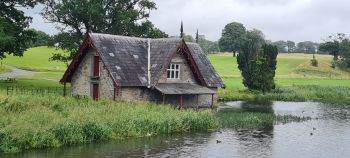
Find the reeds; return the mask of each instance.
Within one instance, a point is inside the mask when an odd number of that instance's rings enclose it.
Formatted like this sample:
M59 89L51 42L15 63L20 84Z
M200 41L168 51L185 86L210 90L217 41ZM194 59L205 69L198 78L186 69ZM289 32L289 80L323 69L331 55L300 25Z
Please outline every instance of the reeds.
M128 137L133 137L148 136L162 133L164 134L182 132L217 129L218 127L218 122L214 114L210 111L205 111L197 112L193 110L188 110L184 111L176 110L169 106L159 105L136 104L125 102L102 101L96 102L89 99L79 99L50 96L38 96L34 95L22 96L14 96L8 97L0 94L0 152L17 152L26 149L37 148L58 147L64 145L71 145L115 139L122 139Z
M234 101L238 100L253 101L298 101L296 102L305 101L316 101L329 103L333 103L350 104L350 87L344 87L340 86L336 87L328 87L312 85L305 86L296 86L283 88L279 88L271 92L264 94L260 92L244 90L236 91L238 90L219 90L219 98L223 98L226 101Z

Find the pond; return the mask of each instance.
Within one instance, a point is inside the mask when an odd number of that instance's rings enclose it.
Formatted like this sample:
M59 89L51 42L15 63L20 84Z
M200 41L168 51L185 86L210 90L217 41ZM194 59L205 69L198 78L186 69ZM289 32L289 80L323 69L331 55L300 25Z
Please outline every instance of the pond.
M299 122L280 123L269 125L261 129L245 129L237 130L228 128L215 132L198 133L177 135L171 135L128 139L101 143L97 143L79 146L58 148L59 149L32 150L16 154L10 154L0 155L0 157L34 157L38 158L51 157L76 158L123 157L227 157L293 157L306 158L315 157L319 158L340 157L348 157L350 154L350 106L340 106L309 102L300 102L302 103L288 102L256 103L251 102L227 102L217 112L233 110L274 113L278 115L289 115L311 117L311 120Z

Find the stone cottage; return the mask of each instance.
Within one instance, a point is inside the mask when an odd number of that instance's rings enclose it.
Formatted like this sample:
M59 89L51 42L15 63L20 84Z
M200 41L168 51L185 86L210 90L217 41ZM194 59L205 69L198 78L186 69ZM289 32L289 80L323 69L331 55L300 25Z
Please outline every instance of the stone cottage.
M197 43L187 43L181 38L148 39L142 38L119 36L106 34L90 33L86 35L83 43L60 81L66 88L66 83L71 83L71 95L76 96L89 96L96 100L101 99L107 99L122 100L138 102L151 102L175 105L181 107L211 107L216 104L217 96L217 89L224 86L223 82Z

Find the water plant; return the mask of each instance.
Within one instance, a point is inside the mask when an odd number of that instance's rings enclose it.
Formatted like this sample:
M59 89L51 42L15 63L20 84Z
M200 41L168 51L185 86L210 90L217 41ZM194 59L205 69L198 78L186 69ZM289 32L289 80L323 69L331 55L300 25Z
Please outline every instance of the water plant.
M162 133L165 134L203 130L210 130L218 128L218 122L214 115L211 111L203 111L197 112L193 110L175 110L169 106L164 106L145 104L139 104L124 102L116 102L105 100L99 102L95 102L89 99L78 99L53 96L26 95L20 96L10 96L0 95L0 152L17 152L26 149L37 148L58 147L64 145L72 145L98 141L153 135Z

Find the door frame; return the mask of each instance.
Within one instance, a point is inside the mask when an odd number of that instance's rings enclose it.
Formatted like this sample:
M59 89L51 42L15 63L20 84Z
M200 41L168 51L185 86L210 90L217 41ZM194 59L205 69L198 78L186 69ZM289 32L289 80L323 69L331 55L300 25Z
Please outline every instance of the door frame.
M97 100L95 101L99 100L99 84L97 83L92 83L92 96L93 100Z

